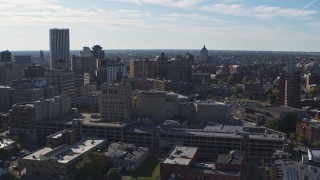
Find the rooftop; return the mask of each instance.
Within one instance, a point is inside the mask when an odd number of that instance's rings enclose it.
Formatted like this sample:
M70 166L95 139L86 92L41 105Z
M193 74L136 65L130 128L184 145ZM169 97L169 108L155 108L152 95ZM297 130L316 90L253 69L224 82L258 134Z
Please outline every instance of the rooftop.
M304 110L299 109L291 107L283 106L261 106L256 109L259 109L265 111L273 112L277 113L290 112L304 112Z
M46 161L51 160L49 159L55 160L60 163L67 163L75 159L83 154L99 145L102 145L106 141L102 139L86 139L70 146L64 145L61 146L56 148L45 147L36 151L25 157L23 159L35 160L40 161Z
M121 158L127 160L136 160L142 157L145 153L149 151L149 148L147 147L140 147L136 146L133 144L125 143L121 143L111 143L108 148L108 149L105 153L106 156L112 158Z
M241 165L243 160L243 156L235 156L228 154L220 154L217 159L217 163L226 164Z
M189 165L192 159L195 155L198 150L198 148L192 147L190 147L176 146L169 154L167 158L163 161L163 163L168 164L174 164L185 165Z
M4 139L0 141L0 149L1 149L14 144L16 142L9 139Z

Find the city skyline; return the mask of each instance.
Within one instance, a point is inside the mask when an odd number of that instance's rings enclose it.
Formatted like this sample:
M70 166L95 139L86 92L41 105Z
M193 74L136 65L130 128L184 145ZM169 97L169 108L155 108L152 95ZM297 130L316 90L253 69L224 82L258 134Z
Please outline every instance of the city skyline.
M105 50L110 49L200 49L205 44L209 50L233 50L292 51L312 51L319 52L320 40L319 34L320 30L319 0L284 0L280 2L273 0L266 1L236 0L160 0L156 1L146 0L100 0L92 2L87 0L66 2L55 0L6 1L0 0L0 31L2 35L0 49L13 51L22 50L30 50L49 49L48 30L54 28L70 28L70 49L80 49L84 46L91 47L95 44L100 44Z

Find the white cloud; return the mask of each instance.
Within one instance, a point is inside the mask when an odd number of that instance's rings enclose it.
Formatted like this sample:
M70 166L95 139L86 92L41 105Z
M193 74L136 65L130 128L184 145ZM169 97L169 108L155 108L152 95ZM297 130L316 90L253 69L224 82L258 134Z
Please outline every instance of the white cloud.
M151 15L150 13L145 11L131 10L120 9L118 10L108 10L94 7L90 8L80 9L70 8L59 2L50 0L30 0L26 1L12 0L10 1L0 0L0 26L14 25L18 26L25 25L60 25L58 26L64 25L68 26L73 25L80 25L87 24L91 26L94 25L100 26L103 25L109 25L109 27L140 27L145 28L149 26L147 22L143 20Z
M255 17L261 19L271 19L279 17L290 19L309 19L314 15L318 14L318 12L313 10L309 10L289 8L276 7L263 5L250 8L246 7L241 4L214 4L212 5L208 5L203 7L203 9L209 12L211 12L228 15L238 16Z
M134 3L138 5L149 4L157 5L169 7L182 8L193 8L197 5L202 3L203 2L208 0L118 0L106 0L104 1L110 2L110 1L114 2L118 1L125 2L129 2Z

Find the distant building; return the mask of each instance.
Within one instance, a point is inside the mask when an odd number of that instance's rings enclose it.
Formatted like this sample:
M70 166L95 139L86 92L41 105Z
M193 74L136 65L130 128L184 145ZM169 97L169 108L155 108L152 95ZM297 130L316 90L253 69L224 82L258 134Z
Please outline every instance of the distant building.
M90 47L83 47L83 49L84 50L80 51L80 57L93 57L92 51L91 51Z
M45 79L49 85L54 86L58 86L59 92L59 93L69 97L73 97L74 95L74 74L72 71L64 69L47 69L47 71L45 73Z
M11 52L7 50L6 51L2 51L0 54L0 58L1 62L12 62Z
M102 51L102 47L100 45L96 45L92 47L92 56L96 59L101 59L99 60L105 59L105 53L103 49Z
M296 124L296 134L299 136L304 136L308 142L315 142L319 140L320 140L320 125L319 121L315 120L304 119L303 121Z
M41 66L33 64L32 66L29 66L24 69L24 77L29 78L42 78L44 77L45 69L43 66Z
M17 56L14 56L15 65L16 64L20 66L26 67L32 65L31 56L29 55L21 55Z
M130 77L133 78L155 78L155 62L148 59L143 59L145 60L134 60L130 61Z
M131 114L131 84L129 84L126 80L124 83L112 84L104 83L101 88L102 94L102 98L100 106L100 111L102 112L103 118L109 121L118 121L127 120L130 118Z
M75 74L82 74L86 72L86 73L93 72L96 68L96 59L93 57L74 57L76 56L72 57L72 70L73 70Z
M208 120L219 119L226 119L230 118L231 108L227 106L227 105L223 103L211 102L203 102L199 101L201 102L195 102L194 104L195 108L194 119L198 121Z
M298 108L300 108L300 91L301 87L300 82L300 72L294 69L292 61L291 63L289 63L287 67L287 71L282 73L280 76L279 85L279 100L281 105Z
M140 167L141 164L148 158L149 154L149 148L147 147L142 147L127 143L118 142L116 143L111 143L105 153L104 153L107 158L113 162L113 164L116 168L120 168L124 170L127 170L132 171Z
M168 60L164 53L162 52L160 56L157 58L155 63L156 69L156 78L159 79L165 79L169 78L167 76L168 69L167 71L168 61Z
M50 37L50 68L59 68L63 67L68 69L70 66L70 46L69 33L69 29L50 29L49 33ZM67 65L62 66L60 65L65 64Z
M315 74L311 73L313 74L308 74L306 77L306 87L309 88L313 85L320 85L320 75Z
M186 82L191 82L192 80L192 63L194 59L193 55L187 54L184 56L178 56L174 58L172 58L168 61L167 78L169 80L171 80L175 82L181 82L179 81Z
M201 49L200 54L200 62L205 62L209 60L208 51L205 46L204 44L204 47Z
M76 143L72 145L64 145L57 147L53 148L49 147L45 147L34 152L20 159L19 160L19 166L26 168L26 175L37 175L37 177L47 178L50 177L56 177L62 179L73 179L76 174L78 173L76 167L77 163L82 160L84 156L92 152L94 152L104 148L106 144L106 140L100 139L91 138L87 138Z
M121 80L122 77L127 77L128 75L127 70L127 66L125 64L117 63L112 63L114 64L110 64L106 65L106 74L103 76L106 76L107 83L113 83L118 80L118 81Z
M133 113L135 117L146 118L148 118L154 120L158 122L163 122L178 115L179 104L178 101L178 95L174 93L170 93L163 91L157 91L151 90L149 91L138 91L136 95L133 96Z
M0 69L0 85L10 85L11 82L15 80L21 79L24 75L24 73L23 68L17 67L12 64L6 64L5 66L1 66Z

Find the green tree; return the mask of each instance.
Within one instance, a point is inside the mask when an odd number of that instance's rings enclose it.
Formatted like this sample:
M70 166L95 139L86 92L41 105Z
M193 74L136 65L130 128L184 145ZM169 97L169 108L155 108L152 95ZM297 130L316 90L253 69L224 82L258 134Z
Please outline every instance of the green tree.
M305 136L301 135L300 134L297 138L297 141L300 143L305 144L307 142Z
M278 131L280 131L283 125L281 120L277 119L267 119L269 120L265 121L264 126L271 129Z
M296 114L291 114L287 115L284 119L283 117L283 122L284 126L281 127L281 131L288 134L291 132L295 132L296 130L296 125L299 121L299 119L298 119Z
M313 146L316 148L320 148L320 140L319 140L315 142L314 141Z
M234 78L231 74L231 76L228 76L227 81L228 84L233 84L234 82Z
M296 133L295 132L291 132L289 135L290 139L295 141L297 137Z
M92 179L97 179L98 177L105 176L107 172L110 168L111 167L111 163L106 157L103 153L95 152L93 152L84 157L76 166L76 167L79 172L78 176L79 178L77 179L86 179L90 177L94 178Z
M111 168L107 173L107 180L121 180L122 178L121 174L120 173L115 170L117 169Z

